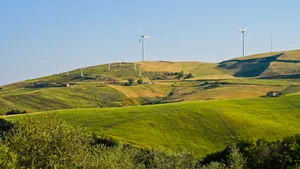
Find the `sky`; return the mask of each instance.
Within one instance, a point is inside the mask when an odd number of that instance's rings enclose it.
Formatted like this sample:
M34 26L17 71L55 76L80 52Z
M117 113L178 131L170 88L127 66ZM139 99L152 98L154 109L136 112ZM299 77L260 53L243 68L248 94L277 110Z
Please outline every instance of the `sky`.
M236 26L244 27L250 25L245 35L246 55L270 51L270 32L273 31L273 51L300 49L300 22L298 22L300 15L299 9L300 1L295 0L201 0L64 0L42 1L38 0L0 0L0 85L16 82L22 80L48 75L64 71L93 65L95 56L97 65L109 62L120 62L122 55L125 61L141 60L141 46L137 46L139 35L138 27L146 35L152 36L145 40L145 60L189 61L218 62L240 56L241 52L241 40L240 33Z

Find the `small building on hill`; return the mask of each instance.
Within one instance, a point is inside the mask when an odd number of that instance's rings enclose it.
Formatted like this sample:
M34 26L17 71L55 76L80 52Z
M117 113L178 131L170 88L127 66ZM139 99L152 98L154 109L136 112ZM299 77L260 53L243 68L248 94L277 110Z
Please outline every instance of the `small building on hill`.
M279 97L280 96L280 92L276 91L271 91L267 93L267 96L270 97Z
M70 87L70 84L66 83L68 84L65 84L65 87Z

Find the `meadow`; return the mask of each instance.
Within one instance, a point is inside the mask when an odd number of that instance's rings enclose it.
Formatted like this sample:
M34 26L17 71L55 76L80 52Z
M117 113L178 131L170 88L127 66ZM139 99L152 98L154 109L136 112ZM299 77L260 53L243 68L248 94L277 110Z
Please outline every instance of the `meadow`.
M159 105L127 107L119 108L100 108L82 109L60 110L56 111L59 117L63 118L69 123L74 126L79 126L83 128L87 128L89 132L103 137L110 138L143 147L177 151L184 151L193 152L200 156L223 149L228 144L242 140L264 138L268 140L274 140L295 134L300 132L299 114L300 106L299 99L299 95L274 98L240 99L225 100L203 101L185 102ZM6 118L13 121L15 121L25 116L11 116ZM31 114L36 117L43 117L45 113Z

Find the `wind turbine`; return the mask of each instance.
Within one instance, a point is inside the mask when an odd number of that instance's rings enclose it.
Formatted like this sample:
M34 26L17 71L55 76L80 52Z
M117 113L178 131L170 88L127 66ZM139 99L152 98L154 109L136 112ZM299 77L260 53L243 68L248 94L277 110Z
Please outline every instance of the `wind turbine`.
M248 25L245 29L241 29L238 25L237 28L241 31L241 35L242 49L242 56L245 56L245 42L244 35L247 29L248 29Z
M151 37L149 36L145 36L140 29L139 27L138 29L140 33L140 37L141 35L139 42L138 43L142 42L142 60L143 62L145 58L144 43L144 39L146 38L147 39Z
M270 46L271 48L270 49L272 53L273 51L273 35L272 28L270 31L271 35L271 39L270 44L271 42Z

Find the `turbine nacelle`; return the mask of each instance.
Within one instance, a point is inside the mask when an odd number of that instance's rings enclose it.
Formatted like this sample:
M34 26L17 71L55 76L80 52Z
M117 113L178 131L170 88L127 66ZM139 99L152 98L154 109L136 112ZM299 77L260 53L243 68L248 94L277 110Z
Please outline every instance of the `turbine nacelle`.
M146 38L147 39L151 37L149 36L145 36L140 29L139 27L138 29L140 33L140 40L139 38L138 44L141 43L142 40L142 61L144 61L144 53L145 55L144 48L144 39Z

